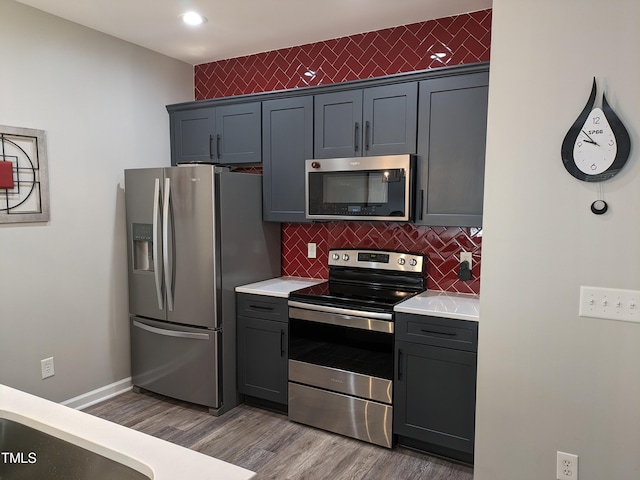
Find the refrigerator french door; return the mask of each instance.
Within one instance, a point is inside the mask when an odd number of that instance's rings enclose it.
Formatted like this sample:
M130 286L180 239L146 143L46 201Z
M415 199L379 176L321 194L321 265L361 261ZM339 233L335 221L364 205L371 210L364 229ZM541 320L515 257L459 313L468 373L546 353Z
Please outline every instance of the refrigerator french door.
M131 329L132 379L134 386L174 398L208 406L213 414L219 414L238 404L235 381L235 286L280 275L280 234L277 225L263 223L261 216L261 175L234 173L209 165L191 165L170 168L125 170L125 185L129 263L129 294Z

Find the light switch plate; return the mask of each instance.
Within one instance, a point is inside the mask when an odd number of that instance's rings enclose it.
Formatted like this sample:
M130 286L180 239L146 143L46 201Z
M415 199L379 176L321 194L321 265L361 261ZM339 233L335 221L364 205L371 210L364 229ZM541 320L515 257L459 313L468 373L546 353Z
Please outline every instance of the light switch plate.
M579 316L634 322L640 322L640 291L636 290L625 290L599 287L581 286L580 291Z

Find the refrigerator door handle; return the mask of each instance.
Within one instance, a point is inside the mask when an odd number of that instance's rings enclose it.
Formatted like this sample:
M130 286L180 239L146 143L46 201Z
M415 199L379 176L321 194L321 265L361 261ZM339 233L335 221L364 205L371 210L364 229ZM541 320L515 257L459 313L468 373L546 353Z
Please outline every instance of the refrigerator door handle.
M169 261L169 237L170 189L171 182L169 178L165 178L163 211L163 251L164 271L167 300L167 307L169 311L173 311L173 296L172 273L172 267Z
M154 276L159 310L163 310L164 306L162 290L159 256L158 247L159 244L158 239L160 204L160 179L156 177L155 181L153 211L153 247L152 252L154 267Z
M180 332L181 331L168 330L162 329L144 324L137 321L133 321L133 325L138 328L145 330L151 333L167 336L181 338L195 339L204 340L209 340L210 336L206 333Z

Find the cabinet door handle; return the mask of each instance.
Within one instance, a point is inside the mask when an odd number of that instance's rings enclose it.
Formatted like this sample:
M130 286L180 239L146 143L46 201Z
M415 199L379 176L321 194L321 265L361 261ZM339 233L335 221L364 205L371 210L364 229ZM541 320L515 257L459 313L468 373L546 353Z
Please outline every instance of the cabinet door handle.
M280 340L281 346L280 344L281 352L281 357L284 357L285 352L284 343L285 332L284 329L281 329L281 336Z
M221 136L222 135L218 134L216 140L216 157L219 161L220 159L221 154L220 150L221 140Z
M371 132L370 126L370 122L366 120L365 125L365 150L368 151L370 147L370 130Z
M424 205L424 189L421 189L420 194L420 212L419 219L422 220L423 220Z
M355 122L355 126L354 141L354 146L355 152L358 152L359 148L359 126L360 128L359 122Z
M403 372L402 368L403 360L403 352L400 348L398 351L398 367L397 376L399 381L402 380Z
M457 333L453 332L444 332L429 330L425 329L421 329L422 332L427 334L431 334L448 336L453 337L457 336Z
M210 159L213 159L213 150L212 146L213 140L213 136L214 135L210 134L209 143L209 155Z

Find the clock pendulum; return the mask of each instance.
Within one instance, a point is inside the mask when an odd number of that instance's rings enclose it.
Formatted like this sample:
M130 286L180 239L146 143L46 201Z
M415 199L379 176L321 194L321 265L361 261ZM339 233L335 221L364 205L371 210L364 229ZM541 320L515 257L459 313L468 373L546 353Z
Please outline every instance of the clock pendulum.
M603 92L602 108L593 108L595 102L597 90L596 81L594 77L591 93L586 105L564 138L561 149L561 157L566 170L573 176L579 180L587 182L601 182L612 177L618 173L627 161L630 151L630 139L627 129L608 103L606 97ZM592 203L591 210L594 214L603 214L608 210L608 206L602 197L602 187L600 183L599 188L600 198Z

